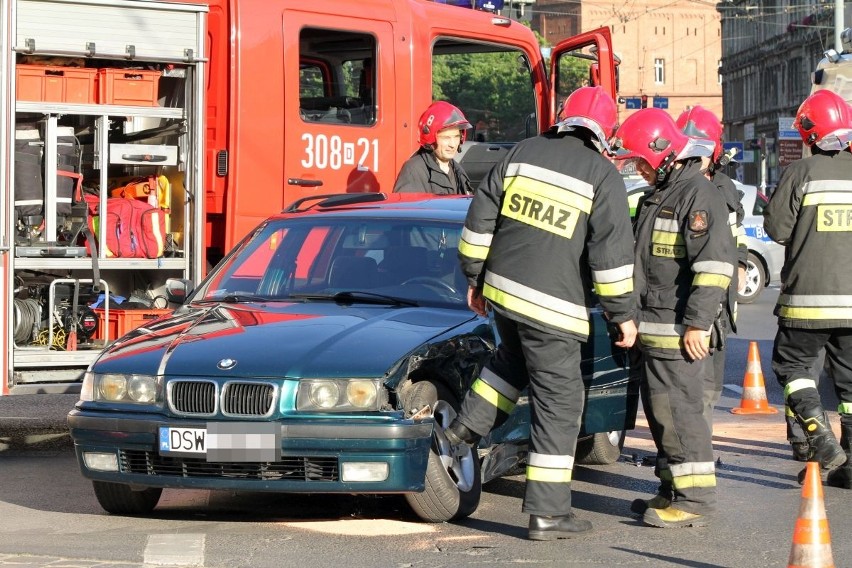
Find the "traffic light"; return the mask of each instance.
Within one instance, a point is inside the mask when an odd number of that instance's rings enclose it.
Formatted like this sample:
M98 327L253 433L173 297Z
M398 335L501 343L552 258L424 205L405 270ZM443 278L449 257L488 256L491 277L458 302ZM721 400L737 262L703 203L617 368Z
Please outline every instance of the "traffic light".
M643 109L648 107L648 97L646 94L642 94L640 98L641 102L641 108L643 108Z
M747 148L750 150L763 150L763 137L747 139Z

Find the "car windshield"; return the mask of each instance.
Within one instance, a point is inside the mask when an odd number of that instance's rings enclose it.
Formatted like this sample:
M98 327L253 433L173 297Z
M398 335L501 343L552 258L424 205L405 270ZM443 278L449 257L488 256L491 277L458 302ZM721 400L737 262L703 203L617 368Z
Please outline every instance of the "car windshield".
M460 270L457 255L462 226L461 222L378 218L358 218L329 215L267 221L216 268L195 296L194 301L244 302L281 301L360 303L398 305L434 305L466 309L467 282Z

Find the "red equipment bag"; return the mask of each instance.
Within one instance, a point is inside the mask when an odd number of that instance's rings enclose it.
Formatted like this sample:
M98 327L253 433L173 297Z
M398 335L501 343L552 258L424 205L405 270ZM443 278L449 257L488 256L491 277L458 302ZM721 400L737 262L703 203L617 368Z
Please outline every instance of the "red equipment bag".
M96 235L101 230L105 231L105 256L115 258L157 258L163 256L165 244L165 214L160 208L155 208L140 200L119 198L108 198L106 206L107 210L106 215L90 216L89 221L90 227Z

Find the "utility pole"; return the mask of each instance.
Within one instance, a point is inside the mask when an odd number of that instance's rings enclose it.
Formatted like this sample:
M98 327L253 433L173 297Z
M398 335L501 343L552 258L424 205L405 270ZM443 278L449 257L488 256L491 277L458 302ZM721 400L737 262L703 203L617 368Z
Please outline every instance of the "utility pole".
M842 40L841 39L841 34L843 30L844 23L843 19L844 13L844 5L843 7L844 0L835 0L834 20L835 26L834 25L835 35L835 49L838 54L843 52Z

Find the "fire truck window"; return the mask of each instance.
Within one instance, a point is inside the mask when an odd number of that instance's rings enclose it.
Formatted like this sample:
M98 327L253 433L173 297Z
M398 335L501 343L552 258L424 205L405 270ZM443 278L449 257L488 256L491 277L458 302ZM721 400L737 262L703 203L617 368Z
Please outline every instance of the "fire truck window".
M524 53L501 46L478 43L456 38L442 38L435 43L433 49L432 80L433 100L447 100L460 108L475 129L467 135L471 141L513 143L537 134L537 112L536 97L529 62Z
M556 99L559 105L575 90L580 87L599 84L599 74L596 55L589 45L580 50L569 52L561 55L558 61L556 86L557 88Z
M374 65L377 55L377 40L372 34L312 28L305 28L300 33L300 114L303 121L355 125L370 125L376 123L377 87Z

